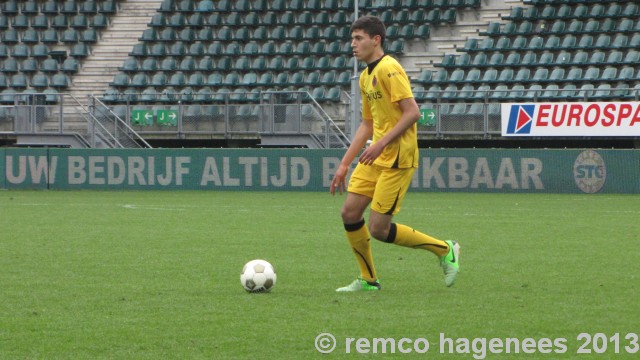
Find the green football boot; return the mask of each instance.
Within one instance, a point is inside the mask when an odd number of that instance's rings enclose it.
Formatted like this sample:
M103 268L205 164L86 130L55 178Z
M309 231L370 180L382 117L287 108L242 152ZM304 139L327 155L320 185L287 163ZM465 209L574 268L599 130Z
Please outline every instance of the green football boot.
M338 292L346 292L367 291L377 291L381 289L381 285L378 281L372 282L368 282L360 277L359 277L350 284L344 287L341 287L335 290Z
M459 261L460 245L455 241L449 240L444 241L449 245L449 252L444 256L440 257L440 264L443 270L445 277L445 283L447 287L451 286L455 283L457 276L459 272Z

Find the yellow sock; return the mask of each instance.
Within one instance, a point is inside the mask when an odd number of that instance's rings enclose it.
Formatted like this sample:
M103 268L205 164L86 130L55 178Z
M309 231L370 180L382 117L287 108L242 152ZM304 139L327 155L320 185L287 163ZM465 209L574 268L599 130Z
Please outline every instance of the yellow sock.
M370 241L370 235L368 229L365 225L364 219L360 222L355 224L345 224L345 228L347 237L355 256L360 269L362 279L371 282L376 281L377 277L374 266L371 252Z
M438 256L443 256L447 254L449 250L449 247L447 243L415 230L405 225L392 223L390 232L388 242L392 242L398 245L419 249L424 249L430 251Z

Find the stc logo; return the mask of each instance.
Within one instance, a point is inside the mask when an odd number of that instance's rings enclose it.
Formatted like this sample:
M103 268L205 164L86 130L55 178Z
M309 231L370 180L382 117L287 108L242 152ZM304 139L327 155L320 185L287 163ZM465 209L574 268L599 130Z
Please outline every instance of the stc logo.
M533 118L535 109L535 105L531 104L517 105L512 105L510 110L508 123L507 130L507 134L518 134L516 135L530 134L533 121Z
M602 157L596 152L592 150L584 150L576 159L573 168L574 179L579 189L586 193L596 193L601 190L605 183L607 172L605 163Z

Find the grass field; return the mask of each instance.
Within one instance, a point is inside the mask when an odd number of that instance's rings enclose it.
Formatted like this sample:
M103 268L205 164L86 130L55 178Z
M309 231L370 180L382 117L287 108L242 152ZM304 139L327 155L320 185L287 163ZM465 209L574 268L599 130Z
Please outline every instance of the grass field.
M375 293L336 294L333 289L351 282L358 270L343 233L339 212L343 198L322 193L224 192L109 192L1 191L0 202L0 359L294 359L358 357L357 352L369 349L367 358L516 359L589 359L636 358L640 328L640 195L539 195L410 193L396 220L443 239L458 239L462 245L460 278L453 288L445 288L436 257L427 252L374 242L372 246L383 291ZM254 258L265 258L274 264L279 275L276 287L268 294L246 294L238 280L243 263ZM526 345L517 352L494 354L487 346L492 339L517 339ZM321 355L314 346L317 335L330 332L338 342L331 355ZM372 346L376 338L411 339L398 349L411 350L408 354ZM542 344L540 348L526 346L529 337ZM452 339L452 348L440 343L440 336ZM593 354L577 354L579 346Z

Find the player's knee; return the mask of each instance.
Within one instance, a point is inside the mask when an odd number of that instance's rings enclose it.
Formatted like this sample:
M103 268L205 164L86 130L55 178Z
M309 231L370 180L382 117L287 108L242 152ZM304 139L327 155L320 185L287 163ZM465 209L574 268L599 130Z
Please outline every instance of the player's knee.
M350 224L355 223L361 220L362 218L362 214L347 207L343 207L341 210L341 215L343 222L343 223Z
M389 232L388 226L383 226L382 224L378 224L372 223L373 224L369 224L369 231L371 235L371 236L380 241L387 242L387 240Z

